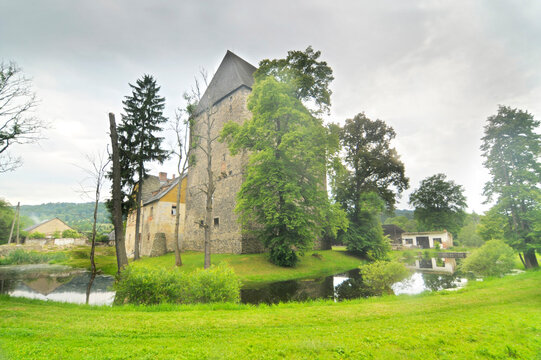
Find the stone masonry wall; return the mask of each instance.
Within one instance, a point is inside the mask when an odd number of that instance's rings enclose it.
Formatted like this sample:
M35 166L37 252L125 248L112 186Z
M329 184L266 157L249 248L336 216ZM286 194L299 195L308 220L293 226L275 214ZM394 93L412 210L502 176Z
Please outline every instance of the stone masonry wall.
M226 144L215 141L213 145L213 169L215 176L216 190L214 194L213 213L211 253L233 253L254 252L262 251L257 244L252 245L256 240L243 239L238 218L234 211L237 195L243 180L244 169L249 158L245 152L234 156L230 155ZM182 245L185 250L204 251L204 229L200 227L198 223L205 218L206 195L200 190L202 185L207 182L207 163L206 156L199 148L194 151L196 163L188 172L185 231ZM252 117L247 108L247 99L251 91L247 88L242 87L218 103L212 110L215 123L212 136L218 135L225 123L232 120L240 124ZM206 114L202 113L196 118L192 134L199 134L205 130L203 121Z

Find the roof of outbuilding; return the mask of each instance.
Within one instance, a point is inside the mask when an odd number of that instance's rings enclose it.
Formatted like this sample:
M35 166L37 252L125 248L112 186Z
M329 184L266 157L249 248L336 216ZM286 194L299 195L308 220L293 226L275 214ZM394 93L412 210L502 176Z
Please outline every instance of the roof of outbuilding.
M213 78L209 84L198 105L195 113L198 114L205 110L208 106L212 106L234 91L243 86L245 86L251 89L254 82L253 74L257 68L235 54L228 50Z
M44 224L54 220L56 219L60 221L67 226L71 228L69 225L68 225L63 221L57 217L55 217L55 218L43 221L35 225L29 227L23 230L27 232L28 232L33 230L38 227Z
M157 201L167 194L170 191L177 185L178 185L179 180L181 180L187 175L184 175L177 177L169 181L165 184L163 185L148 198L143 202L143 206L153 202Z

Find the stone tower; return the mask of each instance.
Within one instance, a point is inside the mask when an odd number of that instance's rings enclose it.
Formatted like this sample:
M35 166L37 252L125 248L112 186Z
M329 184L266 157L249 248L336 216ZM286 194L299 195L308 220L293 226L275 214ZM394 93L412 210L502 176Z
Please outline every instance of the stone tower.
M236 202L236 196L242 184L244 169L248 161L247 153L241 153L235 156L231 156L226 144L215 141L212 148L213 158L213 169L216 188L213 200L213 215L211 249L211 253L251 253L264 251L261 243L256 240L243 235L234 210ZM211 137L218 136L225 123L231 120L241 124L252 116L247 107L247 99L252 90L255 67L228 50L225 56L201 99L195 114L195 119L191 132L192 141L206 129L202 123L206 108L210 110L214 124ZM199 226L199 222L205 218L206 195L200 189L207 181L207 164L206 157L201 149L197 148L192 151L195 156L195 165L189 168L187 181L185 230L182 245L185 250L204 251L204 230Z

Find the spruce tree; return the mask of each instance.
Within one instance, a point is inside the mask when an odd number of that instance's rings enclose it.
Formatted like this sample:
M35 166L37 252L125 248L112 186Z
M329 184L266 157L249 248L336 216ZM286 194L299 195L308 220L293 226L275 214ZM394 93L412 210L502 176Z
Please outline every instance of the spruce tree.
M134 259L137 260L140 256L139 252L140 236L139 230L140 224L141 195L143 191L143 180L147 174L145 163L158 160L161 164L167 158L168 152L161 148L163 138L155 135L162 130L161 125L168 120L162 115L166 100L158 94L160 89L153 77L145 74L142 79L138 79L135 85L129 84L132 89L132 96L126 96L123 105L124 112L121 123L118 128L120 151L119 150L122 182L124 188L130 188L136 190L135 206L137 210L136 221L135 248ZM133 199L130 205L133 209Z

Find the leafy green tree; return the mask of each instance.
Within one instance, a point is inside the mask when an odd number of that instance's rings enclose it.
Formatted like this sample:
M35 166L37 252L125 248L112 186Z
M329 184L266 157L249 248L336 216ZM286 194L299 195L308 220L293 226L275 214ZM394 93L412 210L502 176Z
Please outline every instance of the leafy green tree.
M391 142L396 135L393 129L380 120L373 121L366 117L363 113L359 113L352 119L348 119L339 134L344 159L335 158L333 164L332 187L335 200L342 205L343 209L347 212L350 225L347 232L342 233L340 237L350 250L366 256L371 250L378 258L384 256L387 243L382 233L380 219L380 215L384 209L393 210L398 195L408 187L409 180L405 175L404 165L400 160L396 150L391 147Z
M248 104L248 108L254 116L242 125L232 122L225 124L222 134L222 139L227 139L232 155L244 150L251 151L249 164L246 171L245 178L237 197L236 211L242 224L254 235L261 239L269 250L271 262L283 266L294 266L298 260L298 255L311 246L314 239L322 235L323 230L327 225L336 231L334 225L328 222L331 209L325 189L326 159L330 137L322 122L311 114L297 97L295 86L285 82L279 82L272 76L256 79Z
M163 130L161 125L167 121L163 114L165 99L159 95L160 88L153 77L145 74L142 79L138 79L135 85L130 84L132 91L131 96L126 96L123 102L125 114L122 115L122 120L118 127L120 165L121 169L121 178L124 186L133 189L137 183L135 207L137 211L134 260L139 258L141 195L143 191L143 179L148 174L144 164L155 160L161 163L168 157L168 152L161 147L163 138L155 134ZM124 195L126 200L130 199L127 191Z
M357 202L359 209L354 217L348 213L349 225L346 231L342 231L339 236L340 242L346 245L348 251L358 254L371 260L381 259L385 259L388 251L390 250L390 245L387 239L384 235L379 216L384 209L384 203L376 193L372 192L361 193Z
M329 86L333 79L332 70L325 61L318 60L321 54L321 51L314 51L310 45L305 51L289 51L288 56L284 59L264 59L259 63L259 67L254 76L256 80L261 80L269 76L271 76L281 82L291 84L294 89L294 96L303 102L305 106L315 105L316 109L313 113L318 114L330 111L330 97L332 93Z
M418 222L420 231L437 231L448 230L456 237L465 220L466 214L464 210L466 206L466 199L463 193L463 187L450 180L446 180L446 175L440 173L422 180L420 187L410 195L409 203L415 207L414 217Z
M467 214L465 219L464 224L458 233L457 239L455 241L455 245L458 244L469 247L479 247L485 242L478 232L478 229L480 221L480 216L475 213Z
M507 273L513 268L515 255L512 248L500 240L490 240L481 247L472 252L463 262L461 265L461 270L467 272L471 272L478 276L502 276Z
M541 238L536 230L541 222L541 136L534 131L540 126L541 122L534 119L532 115L525 111L504 106L500 106L496 115L488 117L481 148L485 166L493 179L485 184L483 193L488 201L497 200L493 209L507 220L507 225L504 230L504 237L507 243L518 251L526 268L531 268L539 266L535 253L541 251Z
M479 224L477 228L477 233L485 242L493 239L500 240L504 239L507 223L506 217L501 214L497 212L497 208L493 207L482 216L480 217Z
M383 224L393 224L398 226L402 229L407 232L414 232L418 231L417 228L417 222L413 219L409 219L405 216L401 216L391 217L386 219Z
M0 199L0 244L4 244L8 242L11 226L15 213L8 202L7 203L4 199Z

